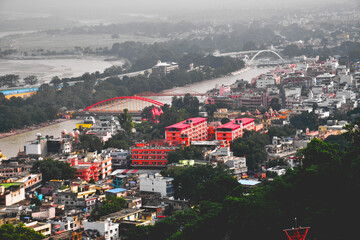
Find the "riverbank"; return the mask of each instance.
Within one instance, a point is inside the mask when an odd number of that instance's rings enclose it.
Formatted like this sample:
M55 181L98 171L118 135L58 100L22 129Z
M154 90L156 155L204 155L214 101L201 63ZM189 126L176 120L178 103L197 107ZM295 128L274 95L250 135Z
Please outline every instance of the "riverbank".
M21 129L16 129L9 132L1 133L0 134L0 139L1 139L13 136L24 133L39 129L57 124L59 124L63 122L70 120L68 119L55 119L57 120L46 122L47 123L42 123L37 125L28 127Z
M56 138L60 137L63 130L67 130L69 132L76 128L76 124L82 122L82 119L60 119L52 122L44 126L42 125L37 125L37 128L33 127L31 129L22 129L21 128L22 132L18 132L2 139L0 139L0 148L5 156L8 158L15 157L19 151L23 151L24 147L28 142L36 139L36 136L39 132L43 136L52 136Z
M234 72L226 76L207 80L200 82L189 84L185 86L172 88L167 90L164 90L160 93L165 95L193 93L194 94L198 93L203 94L219 85L230 85L241 79L250 82L253 78L265 73L274 68L253 68L247 67ZM172 100L172 96L145 96L148 98L161 102L165 104L171 104ZM204 96L198 96L199 101L204 101L206 97Z

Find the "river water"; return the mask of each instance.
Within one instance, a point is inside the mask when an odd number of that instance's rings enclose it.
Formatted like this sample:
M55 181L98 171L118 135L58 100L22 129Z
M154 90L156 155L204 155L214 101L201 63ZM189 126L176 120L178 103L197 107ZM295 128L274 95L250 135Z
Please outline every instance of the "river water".
M67 131L71 131L76 127L76 123L83 121L78 119L73 119L39 129L8 137L0 139L0 150L2 150L3 154L9 158L16 156L19 150L23 150L23 147L27 141L35 140L37 132L43 135L41 136L51 135L55 137L59 137L62 130L66 129ZM195 93L193 92L201 93L205 93L216 86L221 84L228 85L234 83L238 79L243 79L247 81L251 81L251 79L261 74L271 70L271 68L262 68L258 69L257 68L253 69L249 69L241 71L233 75L209 80L193 84L188 85L183 87L178 87L171 89L163 91L163 93ZM164 96L159 96L157 97L148 97L150 98L164 103L171 104L172 97ZM205 99L204 97L200 97L200 101Z
M182 87L175 87L175 88L163 91L162 93L167 94L176 94L197 93L205 93L210 90L216 87L216 85L229 85L234 83L238 80L242 79L249 82L255 77L261 74L273 69L274 68L251 68L249 69L244 69L232 75L213 79L205 81L187 85ZM172 98L171 96L146 96L148 98L159 101L165 104L171 104ZM198 97L200 102L201 101L205 100L205 97Z
M82 122L82 120L77 119L68 120L57 124L52 125L42 128L15 135L0 139L0 149L4 155L8 158L16 156L19 150L23 150L25 145L27 141L36 140L36 133L40 133L44 136L48 135L50 136L59 137L62 130L72 131L76 127L76 123Z

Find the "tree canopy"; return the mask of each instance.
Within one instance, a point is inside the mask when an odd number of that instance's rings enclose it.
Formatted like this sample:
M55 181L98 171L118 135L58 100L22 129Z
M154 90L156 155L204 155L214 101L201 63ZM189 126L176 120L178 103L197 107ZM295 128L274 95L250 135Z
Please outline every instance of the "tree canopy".
M254 170L259 168L260 164L264 163L267 159L267 154L265 150L265 145L269 144L270 142L268 135L257 132L245 132L243 137L235 140L231 143L231 147L233 151L235 156L243 157L245 155L247 164L249 170Z
M60 179L62 180L73 179L76 171L76 169L70 166L70 164L66 162L54 160L52 159L47 159L43 160L35 161L32 167L31 172L35 173L39 172L42 173L42 177L44 182L53 179Z
M107 196L105 200L101 203L97 203L97 205L95 209L91 212L91 214L90 218L94 220L98 220L103 216L119 211L126 206L126 200L123 198L112 196Z
M171 163L178 163L180 159L181 160L202 160L204 159L204 155L203 151L199 148L193 146L189 146L187 147L181 147L175 150L168 153L168 162Z
M0 226L0 239L3 240L38 240L46 238L43 234L37 232L32 229L27 227L23 224L14 225L13 223L5 223Z

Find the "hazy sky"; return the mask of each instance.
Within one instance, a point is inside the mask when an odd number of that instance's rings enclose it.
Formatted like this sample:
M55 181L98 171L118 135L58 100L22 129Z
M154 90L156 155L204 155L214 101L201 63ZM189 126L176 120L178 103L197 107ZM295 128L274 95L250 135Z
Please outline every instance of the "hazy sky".
M286 9L291 7L292 11L299 9L317 9L321 10L334 4L341 4L341 6L351 6L360 0L347 0L343 1L335 0L302 0L298 1L284 0L0 0L0 19L19 19L49 16L62 17L67 20L73 20L88 24L93 23L108 23L134 21L163 20L179 21L184 20L193 21L226 21L236 19L261 18L269 14L277 16L288 13ZM135 14L142 14L140 18ZM124 17L124 13L129 15Z
M321 5L320 4L328 5L334 3L348 4L346 2L356 2L356 0L348 0L344 1L332 0L303 0L299 1L281 0L209 0L126 0L0 0L0 9L3 11L13 11L62 12L84 11L94 13L101 11L118 11L125 12L123 11L141 12L145 11L149 13L154 11L167 9L171 11L175 11L181 9L230 9L255 6L271 7L278 6L298 6L299 8L313 4Z

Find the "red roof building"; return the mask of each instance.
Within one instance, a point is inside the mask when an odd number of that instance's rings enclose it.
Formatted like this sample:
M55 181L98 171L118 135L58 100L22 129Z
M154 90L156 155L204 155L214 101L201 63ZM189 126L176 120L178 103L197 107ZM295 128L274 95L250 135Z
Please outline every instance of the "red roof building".
M68 157L67 162L76 169L75 178L79 178L86 181L90 181L90 179L94 179L96 181L100 180L98 179L103 179L111 173L112 169L112 159L109 154L107 156L106 154L102 155L99 154L96 159L85 161L82 159L79 160L77 156Z
M202 141L207 139L208 132L207 125L207 118L198 117L196 118L190 118L188 119L172 125L165 128L165 139L168 141L176 141L185 142L185 144L189 144L192 141Z
M132 157L132 161L131 166L142 167L166 167L168 162L167 156L170 151L172 151L176 150L176 147L172 146L163 146L155 144L149 144L145 145L141 144L136 144L135 146L131 148Z
M228 142L230 142L235 139L242 137L245 130L252 131L250 130L255 130L255 126L254 119L250 118L239 118L227 123L220 126L216 128L216 140L225 140Z
M99 180L99 174L100 176L99 169L99 163L79 163L79 164L72 167L76 168L75 178L79 178L86 181L91 181L89 180L94 179L95 182Z

